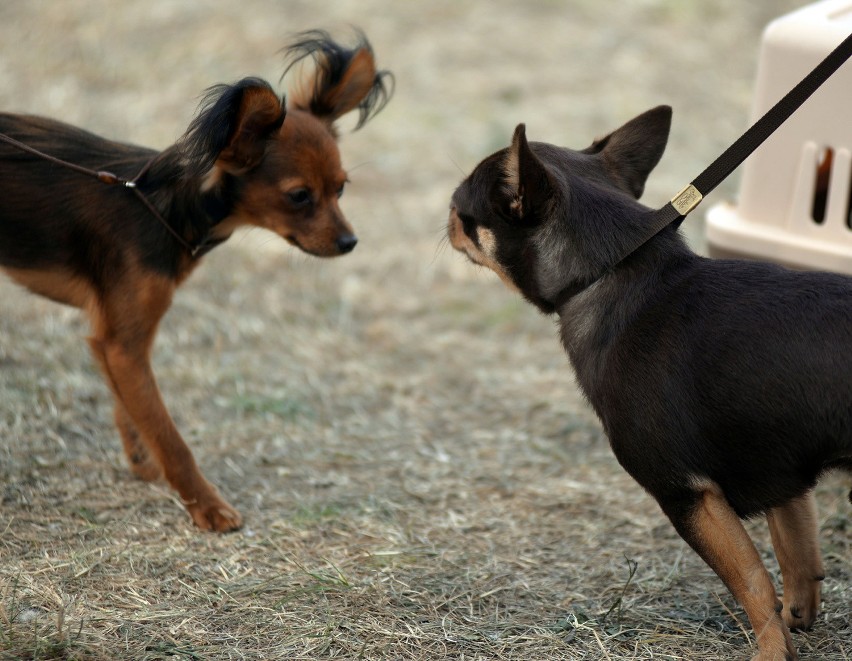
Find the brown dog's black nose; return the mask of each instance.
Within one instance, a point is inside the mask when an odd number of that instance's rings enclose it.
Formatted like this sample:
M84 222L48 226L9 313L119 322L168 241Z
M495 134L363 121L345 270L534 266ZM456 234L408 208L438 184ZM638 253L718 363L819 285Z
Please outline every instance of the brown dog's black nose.
M345 254L353 250L358 241L357 236L350 234L346 234L337 238L336 243L341 254Z

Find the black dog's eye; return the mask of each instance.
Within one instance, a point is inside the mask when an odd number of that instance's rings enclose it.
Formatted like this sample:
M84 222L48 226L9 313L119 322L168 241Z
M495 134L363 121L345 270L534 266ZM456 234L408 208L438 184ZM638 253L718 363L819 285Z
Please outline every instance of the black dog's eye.
M290 202L296 207L304 207L311 203L311 195L307 188L297 188L287 192L286 194Z

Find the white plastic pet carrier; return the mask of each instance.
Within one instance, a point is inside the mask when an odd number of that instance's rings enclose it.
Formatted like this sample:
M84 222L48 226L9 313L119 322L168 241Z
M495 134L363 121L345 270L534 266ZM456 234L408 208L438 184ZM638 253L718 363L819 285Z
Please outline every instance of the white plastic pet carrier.
M774 261L800 268L823 269L852 274L852 60L842 66L803 106L744 163L738 204L717 204L707 213L707 239L709 255L747 257ZM826 0L806 7L773 21L766 29L762 40L752 121L757 119L807 74L852 31L852 0Z

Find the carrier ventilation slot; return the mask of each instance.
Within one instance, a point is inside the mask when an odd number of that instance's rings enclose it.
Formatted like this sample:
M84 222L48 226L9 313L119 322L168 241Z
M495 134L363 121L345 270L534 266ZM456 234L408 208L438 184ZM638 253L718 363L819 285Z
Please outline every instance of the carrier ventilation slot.
M852 181L850 181L849 192L847 199L845 219L846 219L846 225L848 229L852 230Z
M811 215L813 221L818 224L822 224L825 220L829 194L829 186L834 156L834 150L829 147L825 147L821 151L817 160L815 175L815 180L813 200Z

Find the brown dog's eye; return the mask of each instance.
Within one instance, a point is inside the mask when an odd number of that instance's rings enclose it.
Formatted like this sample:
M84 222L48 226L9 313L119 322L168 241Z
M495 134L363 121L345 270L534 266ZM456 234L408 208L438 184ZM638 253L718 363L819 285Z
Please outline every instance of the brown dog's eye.
M345 184L341 184L341 185L337 191L336 196L337 194L338 199L343 195Z
M312 202L310 192L305 188L297 188L287 192L286 194L290 202L296 207L303 207L308 205Z

